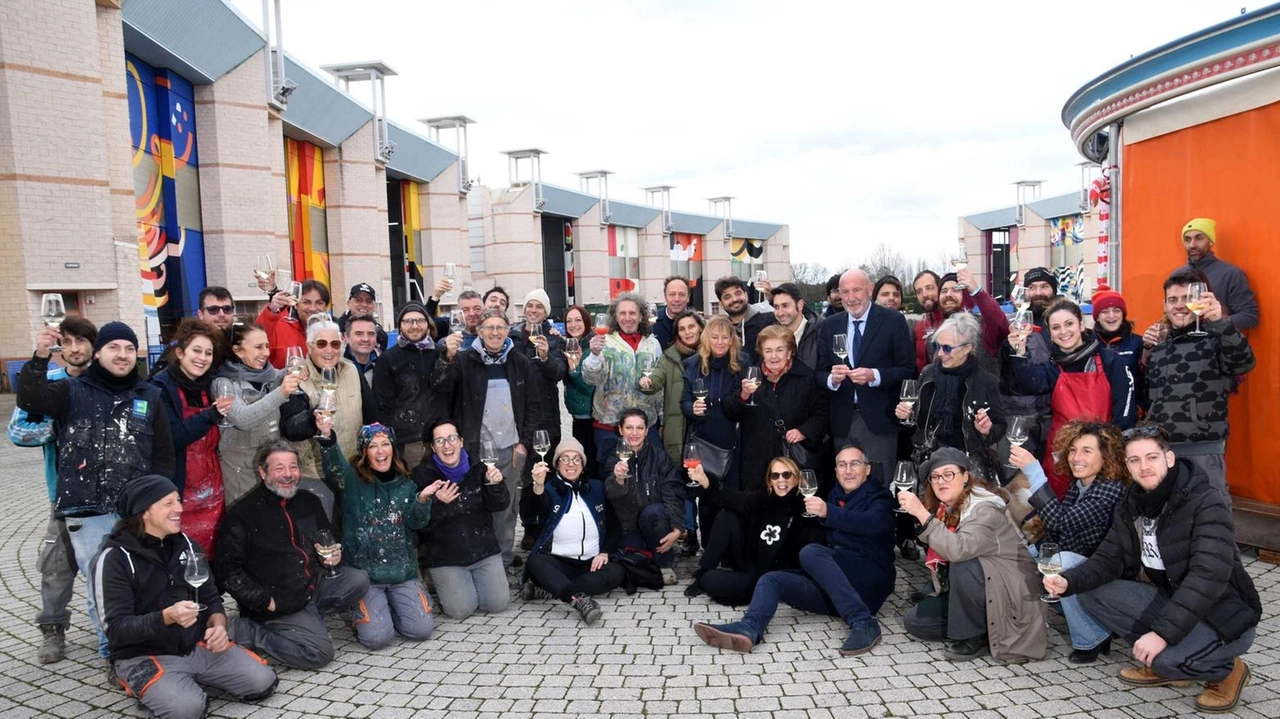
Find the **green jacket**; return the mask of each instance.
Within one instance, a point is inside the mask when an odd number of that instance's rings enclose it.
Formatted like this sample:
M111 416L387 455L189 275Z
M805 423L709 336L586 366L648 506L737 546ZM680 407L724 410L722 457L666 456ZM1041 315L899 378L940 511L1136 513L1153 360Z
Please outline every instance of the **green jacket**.
M663 354L656 370L651 378L652 383L650 391L640 390L646 394L663 393L663 437L666 450L676 467L682 466L686 419L682 411L681 402L684 389L683 361L694 354L692 350L686 354L680 352L678 343L673 343Z
M418 488L412 480L402 475L390 481L368 482L359 477L336 443L321 444L324 480L341 501L344 560L354 566L366 571L373 585L392 585L411 580L418 576L417 554L409 533L425 527L430 517L430 504L417 501Z
M584 381L582 377L582 362L580 361L575 369L567 374L565 382L565 391L564 395L566 408L573 418L592 418L592 404L595 388Z

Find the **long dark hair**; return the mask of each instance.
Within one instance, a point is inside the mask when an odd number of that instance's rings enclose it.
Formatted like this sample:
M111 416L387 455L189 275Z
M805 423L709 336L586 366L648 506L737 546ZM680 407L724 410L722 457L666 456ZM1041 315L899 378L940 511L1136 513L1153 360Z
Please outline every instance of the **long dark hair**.
M590 313L584 305L572 305L565 311L566 327L566 336L572 336L567 329L567 319L570 313L578 312L583 322L583 335L576 338L581 339L589 337L593 331L593 320Z

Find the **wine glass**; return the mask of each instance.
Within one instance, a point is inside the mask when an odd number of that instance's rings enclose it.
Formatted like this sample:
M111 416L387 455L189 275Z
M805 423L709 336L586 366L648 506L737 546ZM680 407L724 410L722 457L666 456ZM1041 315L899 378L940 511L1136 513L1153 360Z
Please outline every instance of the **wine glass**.
M270 255L258 255L253 273L256 279L261 283L271 280L276 271L274 261Z
M543 335L543 328L541 324L528 324L526 320L525 325L527 338L530 342Z
M815 471L810 469L802 469L798 487L801 495L806 498L814 496L818 489L818 483ZM818 516L806 510L801 516L810 518Z
M323 560L327 560L333 557L341 549L341 544L336 541L332 532L327 529L320 529L315 534L313 539L317 553ZM340 572L334 567L326 564L326 577L331 578L339 576Z
M296 322L298 320L296 306L300 300L302 295L302 282L292 280L289 284L288 295L290 299L291 310L290 311L290 320Z
M320 389L327 389L336 390L338 386L337 371L336 367L327 367L320 370L321 379L319 385Z
M576 359L581 355L581 346L578 338L574 337L566 337L565 342L564 351L566 355L572 356Z
M916 487L916 474L913 464L909 461L898 461L895 467L895 472L892 484L896 494L903 491L914 492ZM905 514L905 510L899 506L894 511Z
M1063 570L1061 554L1059 546L1052 542L1042 542L1039 548L1037 563L1037 570L1046 577L1059 575ZM1046 593L1040 597L1041 601L1047 603L1058 603L1061 599L1056 595Z
M303 348L299 346L291 346L286 348L285 372L296 376L301 377L305 370L305 359L303 355ZM304 391L300 387L294 391L294 394L304 394Z
M615 450L615 454L620 461L627 463L627 473L624 478L631 478L631 474L629 462L634 454L634 450L627 443L625 439L620 439Z
M481 444L481 461L490 468L495 467L498 462L498 453L496 443L492 440L484 439Z
M1010 332L1024 336L1029 335L1033 329L1033 317L1030 309L1024 307L1018 309L1015 314L1013 320L1010 324Z
M767 271L763 269L757 269L754 274L754 284L757 286L768 281Z
M833 340L833 352L842 362L846 362L848 355L847 334L835 334Z
M1020 284L1012 288L1010 295L1010 301L1019 312L1024 309L1027 303L1027 294L1025 286Z
M637 361L640 366L641 372L644 378L651 378L657 367L657 358L649 353L639 353L637 356Z
M906 419L902 420L903 425L912 426L916 425L915 414L915 405L919 397L919 392L917 380L903 380L900 391L900 401L906 403L911 406L911 412Z
M210 579L210 571L206 556L199 552L188 552L184 569L184 579L193 589L193 600L197 606L197 610L203 612L209 608L199 602L199 588Z
M683 465L687 471L695 468L700 467L702 463L699 452L699 448L696 444L689 442L683 447ZM687 487L694 488L701 487L698 482L691 478L687 482Z
M218 377L213 380L211 384L211 393L214 399L235 398L237 393L236 387L233 381L228 378L222 377ZM228 416L223 414L217 426L224 428L231 427L232 424Z
M540 461L545 462L545 454L550 451L551 447L549 433L545 430L536 430L534 438L534 450L540 455Z
M457 267L456 263L449 262L444 265L443 279L448 283L449 289L440 299L439 303L446 305L455 304L456 301L453 294L452 289L457 277Z
M696 400L706 400L708 396L708 389L705 380L700 377L694 379L692 389L692 393Z
M57 329L66 317L65 306L62 295L57 293L46 293L41 296L41 316L46 325L51 328ZM60 343L50 347L51 351L61 351Z
M607 313L598 313L595 315L594 326L594 330L597 335L607 335L609 332L609 319Z
M1010 418L1006 434L1006 438L1011 446L1021 446L1029 440L1030 418L1024 415L1015 415ZM1014 465L1006 463L1007 468Z
M750 385L750 391L752 395L751 399L745 406L757 406L754 395L761 383L760 376L760 368L753 366L747 368L743 382Z
M966 268L968 264L968 251L964 240L959 240L957 244L956 255L952 258L950 263L956 272ZM966 284L957 281L956 289L961 290L967 289Z
M331 420L337 409L337 392L336 388L321 388L317 401L316 410L321 416Z
M453 309L450 314L450 323L449 325L451 334L463 334L465 326L465 313L460 309Z
M1196 323L1195 330L1188 335L1200 337L1209 334L1200 329L1200 317L1206 305L1201 296L1209 291L1206 283L1200 282L1193 282L1188 285L1186 304L1187 309L1193 312L1196 318Z

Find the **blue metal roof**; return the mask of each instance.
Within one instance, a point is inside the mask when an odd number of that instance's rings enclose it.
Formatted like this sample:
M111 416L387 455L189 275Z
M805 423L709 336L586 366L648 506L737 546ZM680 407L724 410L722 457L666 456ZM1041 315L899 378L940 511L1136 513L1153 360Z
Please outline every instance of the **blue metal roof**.
M1077 192L1043 199L1031 202L1027 206L1032 212L1045 219L1050 219L1084 213L1080 206L1080 194Z
M723 222L722 218L703 215L674 212L671 213L672 228L674 232L702 235L708 234Z
M614 200L609 200L609 207L610 215L609 224L613 225L639 228L643 229L661 214L661 209Z
M388 124L388 138L397 145L387 165L387 172L394 176L400 173L404 178L425 182L431 182L458 159L458 155L389 121Z
M541 183L542 195L545 203L542 209L544 213L553 214L576 219L579 218L598 203L599 199L595 196L543 182Z
M1010 227L1016 225L1016 207L1008 207L968 216L965 219L979 230L983 231Z
M294 131L287 134L328 147L336 147L370 121L373 113L310 69L296 62L286 52L285 63L285 75L299 86L288 98L287 108L282 116L286 126Z
M735 219L732 222L732 235L736 238L767 240L779 231L784 225Z
M173 70L194 84L209 84L223 77L265 46L264 37L221 0L125 0L122 10L123 30L125 49L154 67Z

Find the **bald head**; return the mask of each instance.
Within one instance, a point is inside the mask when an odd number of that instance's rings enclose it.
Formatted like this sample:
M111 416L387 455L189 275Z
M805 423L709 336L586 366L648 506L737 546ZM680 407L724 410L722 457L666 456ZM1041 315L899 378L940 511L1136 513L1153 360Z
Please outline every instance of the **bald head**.
M840 294L845 310L854 316L860 316L865 312L870 303L873 284L868 274L860 269L850 269L841 276L839 284Z

